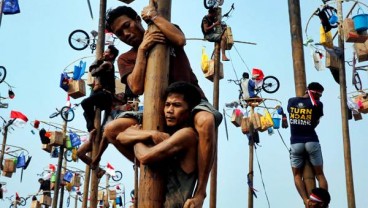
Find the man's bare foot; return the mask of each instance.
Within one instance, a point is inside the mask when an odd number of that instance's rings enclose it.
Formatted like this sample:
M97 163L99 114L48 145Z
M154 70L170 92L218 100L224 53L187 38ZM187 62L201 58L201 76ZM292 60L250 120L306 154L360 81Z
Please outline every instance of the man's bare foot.
M193 198L187 199L185 203L183 208L202 208L204 200L204 198L197 197L197 198L195 197Z
M225 56L223 56L222 59L222 61L230 61L230 59L229 59Z
M107 172L103 169L98 167L97 170L97 178L99 178L99 179Z

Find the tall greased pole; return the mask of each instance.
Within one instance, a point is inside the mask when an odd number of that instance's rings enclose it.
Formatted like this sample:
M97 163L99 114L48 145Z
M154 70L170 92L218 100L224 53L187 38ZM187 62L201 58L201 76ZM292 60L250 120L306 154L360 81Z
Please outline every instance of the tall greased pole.
M215 42L214 45L214 70L213 85L214 83L213 92L213 104L214 108L218 110L219 106L219 81L220 63L221 65L220 58L220 49L221 45L220 42ZM216 126L215 135L215 143L213 147L215 148L215 153L213 165L211 170L210 187L210 208L216 208L217 206L217 163L218 159L217 150L218 137L217 136L218 130ZM220 6L217 9L217 18L221 23L222 13L221 15L222 11ZM222 30L221 25L217 25L219 26L216 26L216 30Z
M101 59L104 50L105 40L105 27L106 5L106 0L100 0L99 22L98 29L98 38L96 52L96 59ZM99 108L95 108L95 113L94 126L96 130L96 136L94 140L92 140L92 150L91 157L94 158L96 154L97 155L102 135L101 126L101 111ZM94 170L90 172L92 172L91 176L90 197L90 208L97 208L98 200L97 201L98 189L98 185L99 181L97 175L98 171L98 167Z
M85 175L83 187L83 195L82 208L87 208L88 202L89 185L91 172L90 167L89 165L86 165L85 171ZM89 156L87 157L91 157L91 152L87 154Z
M346 181L348 208L356 208L355 202L355 198L353 178L351 156L351 152L349 132L348 116L347 97L346 87L345 66L345 57L343 52L340 58L340 68L339 72L340 96L341 111L342 127L343 140L344 152L345 172L346 176ZM342 27L338 27L338 45L342 52L344 50L343 30ZM342 0L337 0L337 8L339 23L341 26L343 21L342 6Z
M54 191L54 196L52 200L52 208L57 208L57 204L59 196L59 192L61 179L62 166L64 151L64 146L66 139L67 125L67 121L64 121L63 128L62 126L63 138L63 146L62 144L59 148L58 162L57 167L55 184ZM62 208L62 206L63 199L61 198L60 198L60 203ZM68 116L66 113L66 120ZM62 189L64 188L63 186Z
M304 58L303 43L301 23L300 8L300 4L299 0L288 0L289 8L290 31L291 35L292 55L293 59L294 77L296 96L300 97L305 94L306 86L306 82L305 65ZM304 167L303 175L303 179L307 191L309 194L315 186L315 176L310 163L308 159Z
M145 81L144 94L143 129L148 130L163 130L164 120L162 113L161 114L165 102L162 100L162 96L168 84L169 58L169 51L167 46L163 44L156 44L150 52L147 60L146 77ZM162 170L156 165L149 166L140 164L140 178L138 200L138 208L160 208L163 206L164 196L164 183ZM159 14L160 15L170 21L171 17L171 0L162 0L155 2L157 3L156 7ZM152 23L147 29L150 31L159 29ZM151 0L149 5L154 6L154 1Z

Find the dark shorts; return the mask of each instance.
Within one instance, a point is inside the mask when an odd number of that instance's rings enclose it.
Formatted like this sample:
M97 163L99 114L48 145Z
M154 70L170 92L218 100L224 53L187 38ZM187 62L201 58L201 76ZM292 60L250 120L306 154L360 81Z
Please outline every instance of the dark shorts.
M120 118L132 118L137 120L139 124L142 124L143 120L143 112L139 111L125 111L118 113L115 117L115 119Z
M200 103L196 106L193 108L192 112L195 113L201 110L209 112L213 114L215 119L215 123L217 127L221 124L223 117L221 113L217 110L206 100L202 99Z

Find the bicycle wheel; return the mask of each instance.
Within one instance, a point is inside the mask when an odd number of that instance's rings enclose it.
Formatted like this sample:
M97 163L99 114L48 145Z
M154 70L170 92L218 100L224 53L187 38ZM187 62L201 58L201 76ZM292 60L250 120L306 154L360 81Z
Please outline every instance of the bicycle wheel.
M362 86L361 79L358 73L355 73L353 76L353 83L357 91L358 90L362 90Z
M274 93L279 89L280 85L279 81L276 77L272 76L266 76L265 78L264 76L262 87L263 90L268 93Z
M75 116L74 110L71 108L67 106L64 106L61 110L61 116L63 120L69 122L73 120Z
M72 151L70 150L66 150L64 153L64 158L67 162L71 162L72 160Z
M73 49L78 50L83 50L88 47L89 43L90 43L90 39L88 33L83 30L78 30L80 29L73 31L69 36L68 40L69 44Z
M19 205L24 206L26 205L26 199L24 197L20 197Z
M1 66L0 67L0 83L1 83L5 80L7 72L5 67Z
M216 2L216 0L203 0L204 2L204 7L207 9L213 8L215 6Z
M121 180L123 176L122 172L120 171L115 171L115 176L112 176L112 180L116 182Z
M49 116L49 118L53 118L59 115L59 112L58 111L53 113Z

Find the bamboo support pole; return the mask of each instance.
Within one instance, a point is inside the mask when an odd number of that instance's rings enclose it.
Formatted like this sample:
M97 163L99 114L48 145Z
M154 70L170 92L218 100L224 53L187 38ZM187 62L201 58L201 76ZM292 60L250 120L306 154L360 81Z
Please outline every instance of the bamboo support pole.
M355 202L355 198L354 189L352 168L351 155L350 139L349 132L348 115L347 98L346 86L345 67L345 56L344 52L340 58L340 67L339 74L340 94L341 113L342 125L342 129L344 152L344 158L346 179L347 197L348 204L348 208L356 208ZM343 31L342 27L338 27L338 45L341 50L344 51ZM342 4L341 0L336 0L337 4L337 13L340 25L342 25L343 19L342 8Z
M100 0L99 20L98 31L98 38L96 46L96 59L100 59L102 56L104 50L105 40L105 27L106 5L106 0ZM94 126L96 129L96 136L94 140L92 142L92 151L91 156L93 159L95 155L97 155L102 135L101 126L101 111L98 107L95 110ZM91 193L90 200L90 208L96 208L98 203L97 197L98 193L98 185L99 181L97 176L98 168L96 168L96 169L92 171L91 178L90 195Z
M214 83L213 92L213 104L214 108L218 110L219 104L219 81L220 61L220 57L221 43L219 42L215 42L214 47L214 70L213 85ZM218 161L217 148L217 139L218 141L217 134L217 126L215 132L214 144L213 148L215 148L215 152L213 165L211 170L210 187L210 208L216 208L217 206L217 168ZM217 8L217 18L220 22L221 21L222 13L221 7ZM217 30L222 30L221 25L218 25L216 29Z
M88 202L89 185L91 176L90 166L88 165L86 165L85 171L85 175L83 187L83 195L82 208L87 208ZM87 155L90 157L91 157L91 153L90 151Z
M167 45L159 44L154 46L150 52L147 61L147 65L145 82L144 93L143 129L148 130L163 130L164 120L162 113L164 102L162 96L168 84L169 58L169 51ZM149 166L140 164L140 180L138 194L138 208L160 208L163 206L164 196L164 188L162 168L161 169L156 165L151 165ZM157 10L160 15L170 21L171 17L171 0L162 0L157 2ZM157 26L151 24L147 30L158 30ZM150 0L150 5L153 5L154 1Z
M54 196L52 202L52 208L57 208L57 204L59 196L59 192L61 179L62 163L63 162L64 148L64 143L63 145L62 144L59 148L58 163L57 167L55 184L54 191ZM67 122L68 121L64 121L64 124L62 128L63 136L63 143L66 141ZM60 198L61 208L62 206L63 199L61 198ZM66 115L66 119L68 117L67 113ZM63 186L62 189L64 188Z

